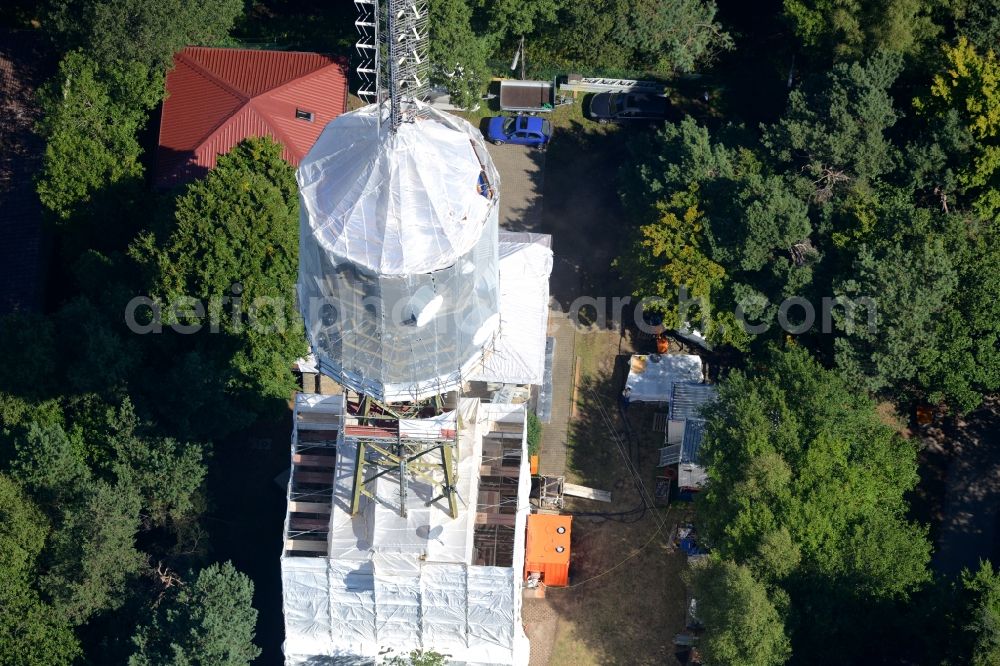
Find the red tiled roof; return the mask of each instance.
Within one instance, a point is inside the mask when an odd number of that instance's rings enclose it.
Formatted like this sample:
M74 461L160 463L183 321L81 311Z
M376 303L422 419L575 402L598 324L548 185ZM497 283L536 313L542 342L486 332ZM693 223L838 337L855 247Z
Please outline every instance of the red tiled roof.
M199 177L215 166L217 155L224 153L249 136L270 136L284 146L283 157L295 166L302 160L328 122L347 109L347 66L344 60L314 53L187 47L174 57L174 66L166 78L167 97L163 104L157 157L156 182L157 187L170 187ZM312 113L312 121L296 119L296 109Z

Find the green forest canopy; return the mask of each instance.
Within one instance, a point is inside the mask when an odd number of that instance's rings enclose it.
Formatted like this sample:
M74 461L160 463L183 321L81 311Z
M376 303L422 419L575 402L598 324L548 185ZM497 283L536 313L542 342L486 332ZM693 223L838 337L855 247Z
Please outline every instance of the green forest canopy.
M692 573L706 623L705 650L721 664L824 663L823 645L838 644L840 663L862 658L859 634L879 637L878 650L937 648L952 663L993 664L997 655L1000 583L988 562L952 587L929 572L927 530L910 519L906 495L916 484L915 450L878 421L869 395L969 412L1000 385L1000 240L997 236L1000 100L996 92L1000 6L995 1L943 3L787 0L764 23L781 38L778 46L748 28L732 6L705 0L520 1L431 0L431 74L465 106L476 104L492 74L504 73L522 36L530 76L573 71L706 82L727 114L689 117L638 143L623 171L622 192L630 233L617 266L636 295L669 298L682 285L707 305L694 313L716 344L734 348L746 370L726 377L708 428L711 488L697 510L716 553L703 571ZM227 435L280 410L294 382L289 363L306 349L290 298L267 315L290 323L264 332L224 325L222 335L132 335L120 315L131 296L147 292L167 303L188 292L222 297L238 282L245 299L288 297L295 281L297 204L293 175L273 141L248 141L232 152L206 179L174 192L153 194L146 188L142 131L163 94L163 78L174 52L185 44L238 45L230 31L276 46L324 50L353 40L353 7L294 11L278 3L233 2L57 0L31 10L63 60L41 93L40 135L47 142L37 192L53 227L64 289L43 314L18 313L0 320L0 664L247 662L255 657L252 582L228 564L212 563L202 524L210 457ZM877 333L836 313L829 335L808 329L788 344L780 329L749 336L734 318L738 305L752 321L768 321L786 297L858 299L878 295ZM782 111L759 126L740 115L754 104L717 63L732 51L733 60L756 64L761 83L792 81ZM665 301L668 324L684 323Z

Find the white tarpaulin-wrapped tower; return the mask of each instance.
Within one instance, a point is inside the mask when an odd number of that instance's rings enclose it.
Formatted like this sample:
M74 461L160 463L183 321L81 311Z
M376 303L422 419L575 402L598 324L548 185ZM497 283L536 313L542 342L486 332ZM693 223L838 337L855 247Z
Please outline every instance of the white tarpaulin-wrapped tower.
M528 663L529 647L521 622L521 592L529 482L525 405L460 396L464 382L532 383L542 375L551 251L547 236L500 237L498 230L499 178L479 133L467 122L419 103L425 83L427 0L357 0L360 95L376 102L335 119L325 129L297 171L301 202L299 298L317 369L340 384L334 395L297 395L282 560L285 666L377 664L414 650L440 652L457 664L521 666ZM500 334L504 330L524 330L522 337Z
M498 176L480 134L466 121L408 100L413 119L389 130L385 122L391 111L388 101L340 116L328 125L298 170L301 204L299 296L308 336L321 371L347 387L385 402L413 401L458 388L462 379L480 360L498 332Z

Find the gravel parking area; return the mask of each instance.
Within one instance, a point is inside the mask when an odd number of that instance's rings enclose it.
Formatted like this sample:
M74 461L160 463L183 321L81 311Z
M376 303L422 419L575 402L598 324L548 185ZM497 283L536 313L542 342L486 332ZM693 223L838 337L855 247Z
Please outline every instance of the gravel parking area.
M542 232L542 193L546 151L535 148L506 144L499 147L488 143L488 149L500 174L501 188L500 224L502 228L513 231Z

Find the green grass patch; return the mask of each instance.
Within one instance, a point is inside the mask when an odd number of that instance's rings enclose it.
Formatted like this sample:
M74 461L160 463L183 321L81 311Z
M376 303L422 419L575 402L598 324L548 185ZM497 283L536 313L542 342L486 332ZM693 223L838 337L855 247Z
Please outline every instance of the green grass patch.
M534 411L528 411L527 416L527 439L529 455L538 455L542 434L542 424Z

